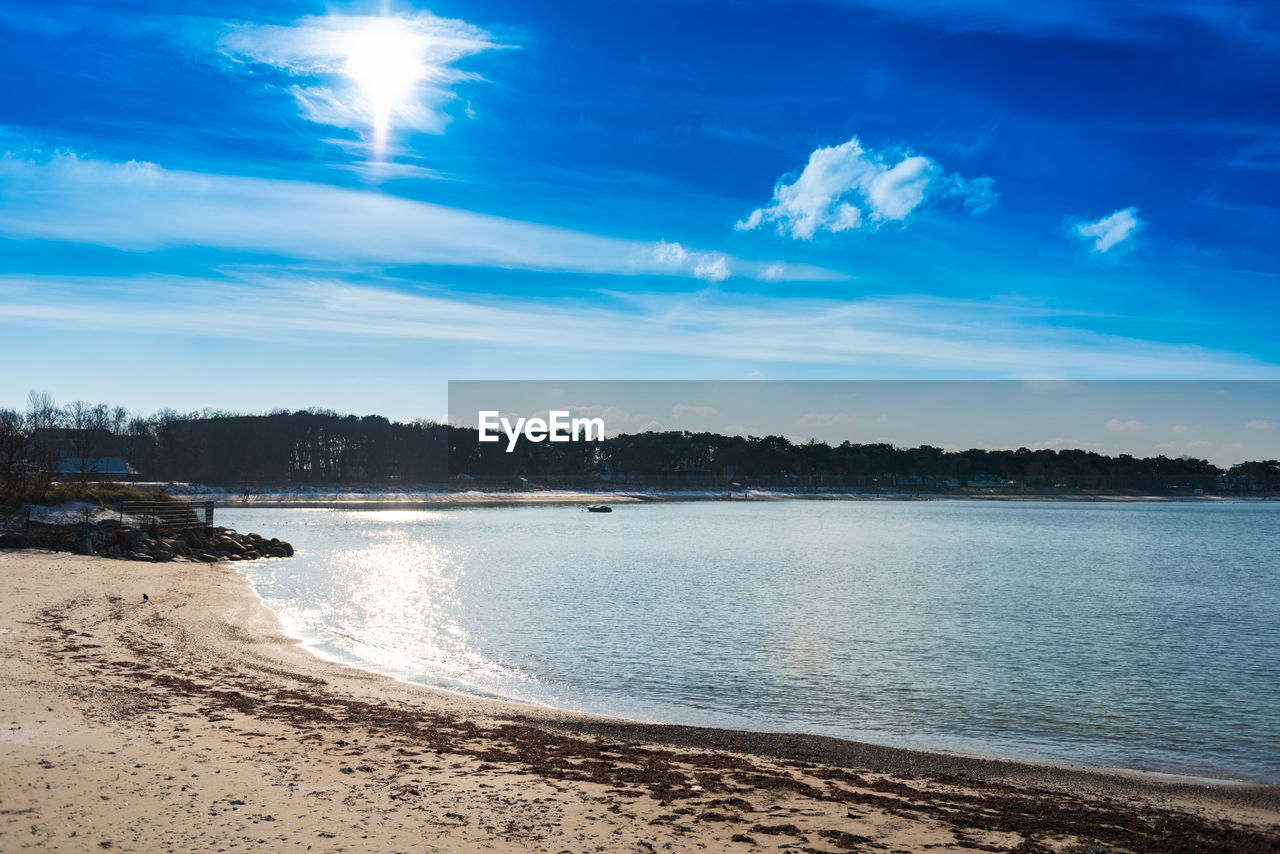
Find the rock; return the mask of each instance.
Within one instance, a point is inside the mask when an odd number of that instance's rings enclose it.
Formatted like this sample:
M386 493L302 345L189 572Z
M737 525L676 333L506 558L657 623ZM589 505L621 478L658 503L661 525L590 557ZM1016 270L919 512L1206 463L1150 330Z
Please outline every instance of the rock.
M0 531L0 547L18 548L35 547L144 561L188 560L212 563L222 560L253 560L271 557L282 558L294 556L293 545L274 537L268 539L256 532L241 535L231 529L197 526L174 532L161 529L157 523L147 530L121 529L119 520L106 520L87 530L81 522L73 526L30 522L30 531Z

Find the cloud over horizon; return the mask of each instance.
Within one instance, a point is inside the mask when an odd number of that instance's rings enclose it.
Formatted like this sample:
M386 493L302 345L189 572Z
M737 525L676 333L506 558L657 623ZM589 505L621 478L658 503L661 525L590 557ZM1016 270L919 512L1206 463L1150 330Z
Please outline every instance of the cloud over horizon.
M862 229L873 230L887 223L904 221L914 210L930 201L948 196L961 198L967 210L979 214L995 204L994 180L988 177L970 178L946 173L938 162L924 155L900 153L888 155L864 148L856 136L842 144L814 149L799 176L783 176L775 185L772 205L757 209L734 227L740 231L755 230L766 222L776 223L777 233L801 240L811 240L819 231L838 232Z
M322 276L244 274L215 279L169 276L85 277L0 276L0 300L7 308L0 322L71 329L139 326L171 335L332 345L338 341L379 340L470 342L521 354L522 364L543 348L792 364L913 367L989 377L1094 378L1278 378L1277 368L1231 352L1088 332L1055 323L1055 315L1012 305L931 298L801 299L702 293L617 293L550 304L535 297L406 290ZM1117 421L1121 433L1133 425Z

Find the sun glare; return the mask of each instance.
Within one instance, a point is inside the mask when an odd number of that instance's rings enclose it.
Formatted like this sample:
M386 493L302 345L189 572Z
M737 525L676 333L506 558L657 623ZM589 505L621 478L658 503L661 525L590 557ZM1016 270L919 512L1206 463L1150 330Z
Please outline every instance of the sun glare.
M397 110L411 101L420 82L425 78L427 70L422 58L423 48L420 37L404 22L391 18L380 18L372 21L349 35L344 72L357 86L370 108L375 149L380 152L384 149L392 118Z

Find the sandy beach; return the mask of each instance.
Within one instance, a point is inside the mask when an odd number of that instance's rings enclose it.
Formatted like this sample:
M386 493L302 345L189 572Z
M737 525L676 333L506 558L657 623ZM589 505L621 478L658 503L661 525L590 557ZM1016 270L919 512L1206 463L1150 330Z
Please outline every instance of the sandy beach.
M147 563L30 551L0 553L0 851L178 851L201 850L649 852L708 851L1280 851L1280 786L1210 785L888 749L829 739L640 724L468 698L403 683L316 659L285 635L232 564Z

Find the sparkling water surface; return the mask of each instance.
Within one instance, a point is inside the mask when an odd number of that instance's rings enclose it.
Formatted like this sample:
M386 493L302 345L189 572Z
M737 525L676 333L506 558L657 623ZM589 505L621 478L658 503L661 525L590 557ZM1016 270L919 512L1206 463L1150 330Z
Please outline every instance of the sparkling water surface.
M608 516L569 506L406 510L220 508L218 523L293 542L298 556L240 565L288 628L325 655L408 679L484 695L653 721L831 735L893 746L1280 782L1280 503L1060 503L977 501L719 501L620 505Z

